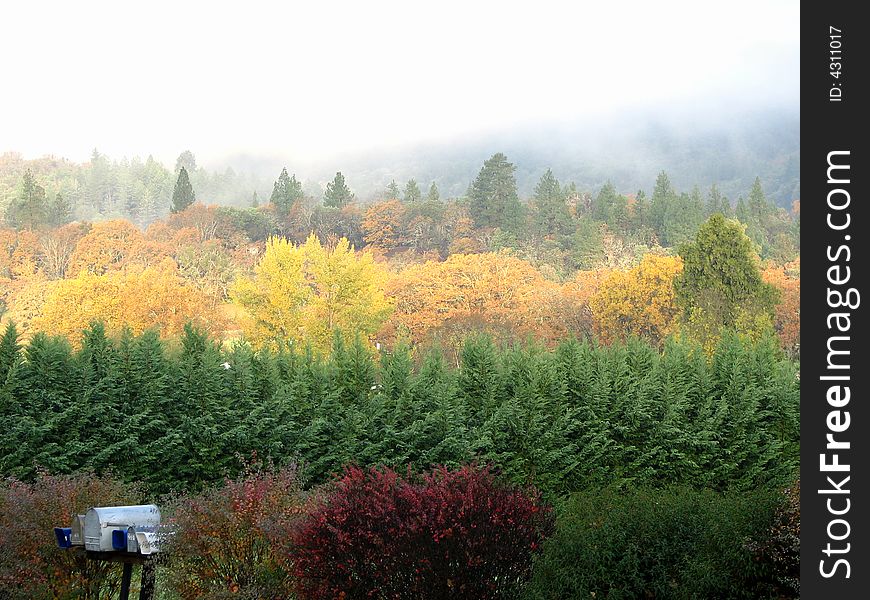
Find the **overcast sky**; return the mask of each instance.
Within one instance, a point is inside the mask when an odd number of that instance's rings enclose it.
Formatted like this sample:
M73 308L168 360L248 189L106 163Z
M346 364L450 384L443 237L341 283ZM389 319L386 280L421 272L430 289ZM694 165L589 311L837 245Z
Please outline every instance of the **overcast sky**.
M85 161L94 147L114 157L152 154L167 162L189 147L204 164L237 154L313 159L400 144L443 141L548 120L586 119L632 111L673 112L691 108L712 114L737 107L799 106L799 3L755 0L722 3L662 1L529 1L525 3L479 1L235 2L48 2L6 2L0 10L0 78L0 151L17 151L29 157L52 154Z

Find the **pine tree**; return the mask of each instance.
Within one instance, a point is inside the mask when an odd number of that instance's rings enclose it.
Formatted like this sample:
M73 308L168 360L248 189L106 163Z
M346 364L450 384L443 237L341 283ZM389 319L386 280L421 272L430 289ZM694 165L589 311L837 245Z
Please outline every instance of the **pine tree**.
M197 168L195 156L190 150L184 150L177 158L175 168L175 173L179 172L183 169L187 170L190 175L195 172Z
M716 213L720 213L727 217L730 216L731 208L728 199L722 195L717 185L714 183L711 187L707 200L705 212L705 216L708 218Z
M510 229L518 226L522 210L517 191L516 181L514 176L515 166L507 161L507 157L501 153L497 153L487 160L469 189L469 210L476 226L481 227L499 227L505 229Z
M633 207L632 222L633 228L641 232L650 226L649 221L650 217L649 213L650 209L644 190L638 190L635 196L635 202Z
M591 215L593 219L608 224L609 227L615 230L623 230L627 228L628 224L627 199L616 191L612 183L609 180L602 188L597 196L592 200L591 207Z
M341 208L352 202L355 197L347 185L344 177L341 172L337 172L334 179L327 184L324 196L324 205L328 207Z
M399 200L401 197L401 193L398 185L395 180L392 180L386 188L384 192L384 199L390 200L392 199Z
M541 178L534 191L535 209L535 219L538 229L545 235L567 233L571 223L564 195L557 180L549 168Z
M748 208L750 216L763 225L770 212L770 207L767 202L766 198L761 185L760 178L756 176L748 198Z
M178 174L172 197L171 213L178 213L183 211L195 202L195 193L189 179L188 173L186 168L182 166Z
M253 208L258 208L260 204L258 192L255 190L252 195L251 206Z
M7 384L12 371L17 366L21 356L21 346L18 341L19 336L15 323L9 320L0 340L0 388Z
M38 228L45 223L49 216L49 208L44 187L36 183L31 170L27 168L22 179L21 190L18 197L7 207L6 220L19 229L33 230Z
M51 226L58 227L67 223L72 219L72 207L69 201L59 191L49 206L48 222Z
M404 195L404 202L408 204L418 202L422 198L422 194L417 183L415 179L410 179L407 183L405 188Z
M440 202L440 195L439 190L435 182L433 181L430 186L427 196L427 202Z
M735 216L738 221L744 224L749 224L751 220L751 214L747 206L746 202L742 196L740 196L737 201L735 209Z
M661 243L665 245L671 244L666 234L668 216L673 214L673 206L676 202L677 196L666 173L663 170L657 177L653 193L650 202L650 224L657 235Z
M296 179L295 175L289 176L285 166L274 184L273 191L270 198L270 202L275 207L279 214L286 215L297 200L301 199L303 195L301 182Z

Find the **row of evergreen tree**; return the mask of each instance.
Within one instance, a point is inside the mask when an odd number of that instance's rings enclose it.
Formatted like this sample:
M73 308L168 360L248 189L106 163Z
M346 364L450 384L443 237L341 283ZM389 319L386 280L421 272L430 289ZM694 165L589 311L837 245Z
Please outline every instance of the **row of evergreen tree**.
M697 186L689 192L676 192L665 172L659 174L650 198L642 190L628 196L619 193L609 181L596 193L580 192L573 183L561 184L549 169L542 175L528 203L520 201L515 174L516 168L503 153L497 153L485 162L463 197L454 201L466 206L474 227L499 230L509 247L511 239L525 239L532 236L554 240L564 251L590 243L588 239L600 235L595 224L606 223L611 231L645 244L675 247L691 238L705 219L716 212L735 217L747 225L747 233L759 247L761 257L786 261L796 256L799 248L799 222L767 200L757 177L746 199L728 200L714 184L705 196ZM143 226L168 213L181 212L198 198L210 203L261 206L259 195L237 188L245 182L230 172L223 183L235 186L234 198L216 197L213 183L189 151L179 156L174 175L154 161L115 166L95 152L84 179L75 181L68 177L48 191L28 170L5 213L6 224L28 229L60 225L76 218L123 217ZM315 211L336 211L355 201L356 196L341 171L328 183L322 197L310 198L299 179L284 168L275 182L268 201L274 208L277 230L297 203L311 204ZM425 197L415 179L410 179L402 191L394 180L376 199L398 199L410 205L422 203L441 204L441 196L433 181ZM338 231L319 232L325 237Z
M404 345L378 353L362 340L346 346L338 335L329 358L314 357L309 349L254 353L244 344L226 350L189 326L177 347L169 348L152 332L110 340L96 323L83 336L80 349L74 351L65 340L38 334L24 347L11 325L0 340L0 475L29 479L41 468L57 473L109 469L128 480L143 482L154 491L198 488L239 472L240 462L253 454L276 463L301 461L309 484L324 482L345 464L412 466L490 461L517 483L533 483L552 496L603 484L683 484L724 489L749 489L770 481L786 481L798 464L799 390L793 364L782 357L773 340L752 344L727 335L710 358L690 343L670 341L661 352L639 341L603 348L570 338L551 351L532 345L497 349L488 338L468 338L457 367L450 367L437 350L418 357Z

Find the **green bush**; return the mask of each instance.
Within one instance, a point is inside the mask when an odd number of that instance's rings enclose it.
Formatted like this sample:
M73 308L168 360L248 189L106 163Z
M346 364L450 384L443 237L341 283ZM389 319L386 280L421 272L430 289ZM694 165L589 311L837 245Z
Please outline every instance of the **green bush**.
M776 493L762 491L734 496L710 491L673 487L664 489L643 489L627 492L612 489L574 494L559 506L556 534L545 544L543 555L537 560L532 580L525 591L529 600L584 598L610 599L647 598L761 598L762 582L769 577L769 564L756 560L750 547L753 539L763 536L774 519L774 513L781 500Z

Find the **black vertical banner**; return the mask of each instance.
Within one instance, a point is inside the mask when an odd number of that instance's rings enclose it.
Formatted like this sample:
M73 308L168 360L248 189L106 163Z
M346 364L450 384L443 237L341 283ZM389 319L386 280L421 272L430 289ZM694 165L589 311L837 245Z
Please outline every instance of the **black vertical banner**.
M858 17L859 3L803 3L801 18L801 210L801 281L801 597L809 599L854 599L870 597L870 534L867 523L870 500L870 472L867 467L870 444L870 413L868 406L870 371L866 314L870 297L865 294L868 265L866 251L870 228L867 206L868 158L862 147L868 100L862 81L867 75L866 51L867 21Z

